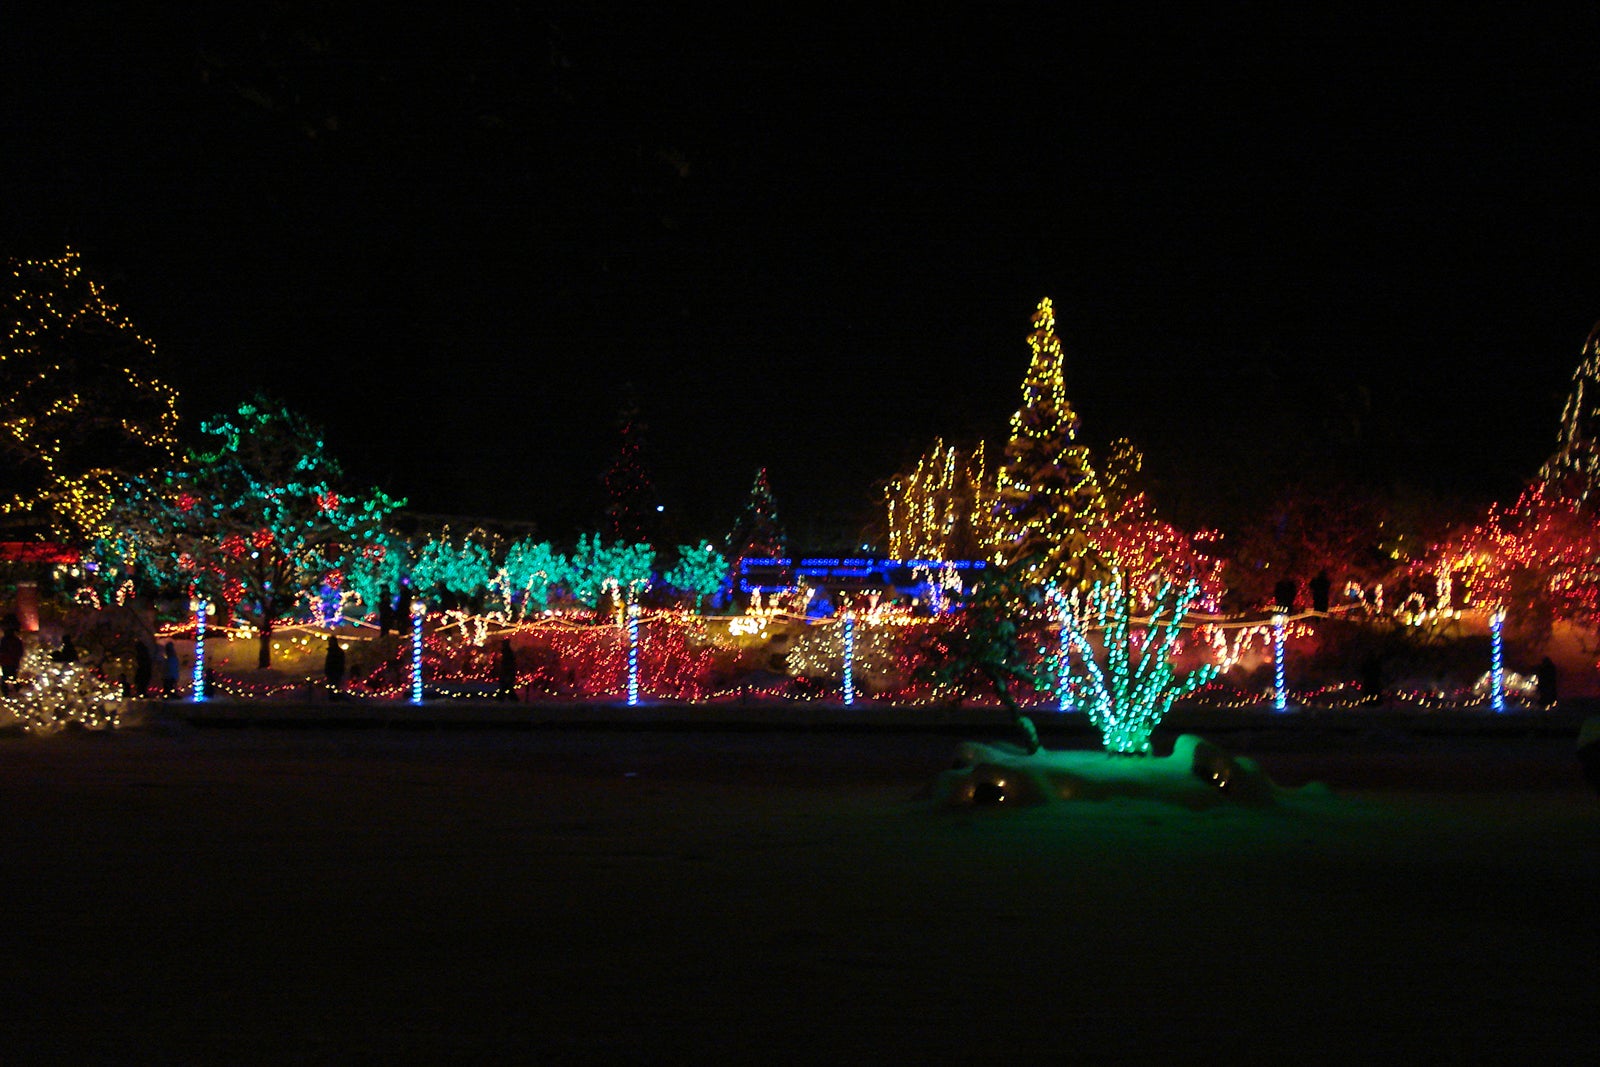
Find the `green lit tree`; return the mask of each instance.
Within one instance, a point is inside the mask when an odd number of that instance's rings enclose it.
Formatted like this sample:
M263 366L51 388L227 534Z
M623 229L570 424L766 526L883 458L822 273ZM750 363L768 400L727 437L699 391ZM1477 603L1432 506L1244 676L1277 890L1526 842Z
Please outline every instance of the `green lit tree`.
M1217 666L1209 663L1189 673L1182 681L1175 679L1171 656L1182 623L1194 598L1201 592L1198 584L1191 581L1177 594L1169 582L1155 596L1147 619L1134 620L1135 601L1142 595L1123 580L1121 573L1113 570L1109 580L1095 583L1088 593L1083 621L1102 632L1104 667L1098 660L1087 633L1070 611L1063 611L1071 652L1064 670L1066 688L1074 705L1083 709L1099 733L1106 752L1122 755L1150 755L1150 737L1177 699L1203 686L1217 674Z
M479 597L488 590L494 573L492 551L469 532L457 546L446 531L441 536L429 538L419 551L412 567L412 582L420 595L433 601L449 598L465 603Z
M517 541L508 547L503 563L496 575L493 587L507 607L507 615L520 618L546 609L555 590L569 581L572 568L567 557L556 552L548 542Z
M1013 565L1026 560L1034 581L1065 587L1083 585L1092 578L1095 569L1089 543L1090 532L1102 522L1107 507L1086 447L1074 443L1079 422L1066 397L1062 349L1057 337L1052 302L1046 297L1038 306L1032 318L1034 328L1027 340L1033 355L1022 388L1022 405L1011 417L1011 433L996 483L997 562Z
M259 629L258 666L269 667L273 625L296 609L319 584L343 585L342 567L382 541L386 518L404 503L375 489L360 494L347 490L342 466L326 452L323 434L302 417L268 398L258 397L229 414L201 423L200 431L210 446L193 452L189 464L162 476L133 480L112 513L120 535L100 542L101 555L122 564L131 556L147 576L167 588L206 597Z
M11 286L6 295L6 335L0 359L0 516L48 528L55 537L83 543L114 532L106 517L123 481L171 468L178 460L176 392L155 376L156 350L107 297L103 287L85 274L77 254L69 249L57 260L11 261Z
M615 595L620 602L632 602L650 585L655 561L655 550L646 544L625 544L617 541L608 546L596 535L581 535L571 559L568 574L569 591L579 603L598 608L608 595Z
M696 611L702 610L705 599L718 591L728 579L729 569L726 559L707 541L701 541L698 546L678 545L679 561L676 567L665 575L665 580L669 585L694 595Z

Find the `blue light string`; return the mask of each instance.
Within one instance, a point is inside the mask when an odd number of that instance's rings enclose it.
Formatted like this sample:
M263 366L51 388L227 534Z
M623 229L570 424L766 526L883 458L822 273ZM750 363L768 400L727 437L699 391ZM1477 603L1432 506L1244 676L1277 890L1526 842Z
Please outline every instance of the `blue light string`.
M421 604L413 605L412 623L411 703L418 704L423 703L423 674L422 661L424 613Z
M854 639L854 616L847 614L843 621L844 660L843 673L843 702L847 705L853 705L855 698L855 691L853 679Z
M1495 610L1490 616L1491 656L1490 685L1490 701L1492 710L1496 712L1505 711L1502 631L1504 619L1504 610Z
M1285 627L1283 615L1276 615L1272 621L1274 650L1274 709L1281 712L1286 710L1287 700L1284 645Z
M192 675L192 699L196 702L205 701L205 646L206 618L208 606L207 601L201 599L196 602L196 628L195 651Z
M639 704L639 659L638 655L639 621L639 613L637 605L629 605L627 616L627 705L632 706Z

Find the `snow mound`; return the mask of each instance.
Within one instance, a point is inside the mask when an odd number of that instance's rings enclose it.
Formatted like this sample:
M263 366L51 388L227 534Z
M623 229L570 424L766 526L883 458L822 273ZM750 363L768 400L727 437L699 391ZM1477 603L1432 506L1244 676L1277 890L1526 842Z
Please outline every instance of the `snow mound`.
M1157 800L1200 809L1221 803L1274 805L1282 792L1252 759L1234 756L1201 737L1185 734L1177 738L1171 756L1118 756L1099 751L1038 751L1031 754L1006 743L965 742L958 747L953 767L941 773L933 788L935 798L951 805L1037 805L1064 801L1121 798Z

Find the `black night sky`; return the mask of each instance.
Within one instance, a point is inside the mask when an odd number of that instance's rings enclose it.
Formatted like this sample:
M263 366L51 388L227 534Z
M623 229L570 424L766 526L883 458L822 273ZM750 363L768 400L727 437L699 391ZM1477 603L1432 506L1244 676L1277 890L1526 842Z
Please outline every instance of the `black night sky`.
M1056 300L1074 402L1092 447L1125 434L1145 448L1158 499L1185 520L1227 519L1298 477L1481 500L1511 495L1553 447L1560 403L1600 304L1595 197L1598 14L1565 21L1488 8L1410 16L1375 8L1308 15L1263 3L1079 13L1073 5L974 5L952 15L909 4L839 16L577 5L568 9L486 0L401 15L395 6L261 2L187 17L134 4L6 4L0 36L0 252L49 256L69 242L163 354L191 422L265 387L329 427L332 447L356 478L407 496L422 511L537 520L558 537L586 525L616 439L613 421L630 387L649 427L647 457L686 537L720 535L764 464L791 532L872 517L879 483L939 436L1001 445L1027 359L1028 316L1042 295Z

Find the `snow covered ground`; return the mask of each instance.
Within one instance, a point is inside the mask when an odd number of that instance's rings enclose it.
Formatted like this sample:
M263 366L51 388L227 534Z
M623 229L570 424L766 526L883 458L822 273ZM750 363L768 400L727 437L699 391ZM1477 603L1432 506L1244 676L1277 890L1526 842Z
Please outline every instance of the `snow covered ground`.
M965 739L941 733L590 730L170 729L0 739L0 889L10 914L0 947L0 1026L10 1063L719 1063L1258 1062L1578 1062L1600 1044L1600 933L1592 922L1600 879L1600 801L1582 781L1569 737L1259 734L1218 738L1285 790L1287 803L1190 805L1126 797L1029 805L949 805L939 793Z

